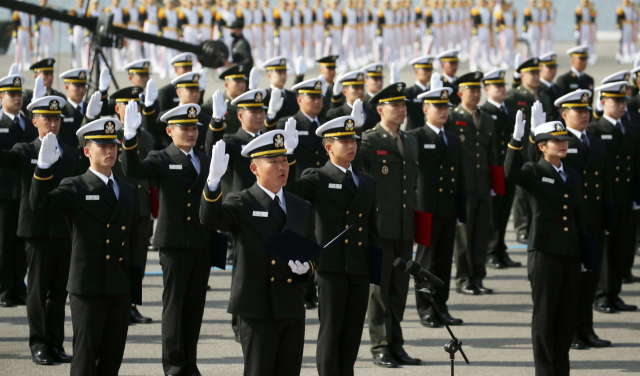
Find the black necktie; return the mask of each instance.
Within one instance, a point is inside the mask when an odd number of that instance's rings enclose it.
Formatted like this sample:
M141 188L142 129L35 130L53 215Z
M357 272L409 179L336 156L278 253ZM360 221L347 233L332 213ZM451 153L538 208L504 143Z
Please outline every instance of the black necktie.
M117 197L115 193L114 187L114 183L112 179L109 179L107 183L108 191L106 199L107 203L112 207L114 207L117 203Z
M20 124L19 118L19 114L14 117L14 129L20 139L22 138L24 134L24 130L22 128Z
M276 195L273 200L271 206L270 210L271 214L275 221L278 227L279 228L281 228L285 225L286 221L286 214L280 205L280 201L279 196Z
M187 154L188 160L189 160L188 164L188 168L197 175L198 175L198 173L193 163L192 156L191 154Z
M623 137L622 126L621 122L619 120L614 127L614 135L617 137L621 138Z
M584 147L588 148L589 147L587 139L584 133L582 133L580 138L584 146Z
M352 172L349 170L347 170L344 182L345 186L349 193L353 195L357 190L357 186L353 178Z
M440 130L439 134L438 132L438 137L436 142L437 146L438 146L446 150L447 146L444 137L444 130Z
M508 116L508 111L506 107L507 106L502 105L500 109L502 113L506 116Z

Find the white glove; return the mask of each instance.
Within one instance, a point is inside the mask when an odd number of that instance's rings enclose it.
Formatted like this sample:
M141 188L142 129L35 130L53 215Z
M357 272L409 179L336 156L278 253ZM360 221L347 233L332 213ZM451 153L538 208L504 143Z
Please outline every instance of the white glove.
M199 89L200 91L204 91L206 89L207 83L207 77L206 73L207 73L205 68L202 68L199 73L200 77L199 78Z
M14 75L19 74L19 68L17 63L12 63L9 70L8 75Z
M490 191L490 195L491 197L496 196L496 194L494 190L492 188Z
M35 81L35 84L33 92L33 96L32 100L35 100L43 97L46 96L46 88L44 85L42 77L38 76Z
M585 265L581 263L581 272L585 272L589 271L583 266Z
M60 156L60 152L57 148L56 135L52 133L49 133L43 138L41 147L39 152L37 166L44 169L49 168L58 160Z
M354 102L353 105L351 116L355 118L355 127L360 127L364 124L363 103L358 97Z
M36 41L39 40L40 33L39 31L35 31L34 34L34 38L35 36Z
M294 273L300 275L306 274L310 268L308 261L303 264L299 261L295 260L297 261L290 260L288 264L291 268L293 272Z
M249 77L249 90L254 90L258 88L260 80L260 77L259 72L257 67L253 67L250 72Z
M275 46L279 46L280 42L280 38L278 37L274 37L274 44ZM277 49L276 50L277 52Z
M307 72L307 68L306 64L305 59L303 56L299 56L296 61L295 68L295 72L297 76L299 76L303 75Z
M285 147L287 150L287 154L291 154L297 146L299 141L298 135L298 131L296 129L297 122L292 116L285 122Z
M74 35L70 34L68 36L69 43L73 43L73 36Z
M521 53L517 53L515 56L514 63L515 70L516 69L522 64L522 60L523 58ZM515 78L519 79L520 77L520 73L515 72L514 75Z
M284 102L284 99L282 95L282 90L277 88L272 90L271 96L267 112L267 114L271 119L275 117L282 107Z
M543 111L542 105L540 101L536 101L533 105L531 111L531 116L530 125L531 135L534 136L536 127L546 122L546 115Z
M152 77L147 83L145 91L145 98L144 105L145 107L149 107L153 106L158 96L158 91L155 84L155 81Z
M578 30L576 30L573 32L574 38L578 39L576 38L579 38L580 34Z
M600 98L600 94L598 91L598 95L596 97L596 111L599 113L603 113L603 111L604 111L602 102Z
M399 81L400 75L400 71L399 66L395 63L391 63L390 68L390 79L389 83L392 84L393 84Z
M324 75L320 74L318 78L322 83L322 95L325 97L329 86Z
M125 140L129 140L136 136L139 127L142 121L141 114L139 110L138 105L134 100L130 100L126 106L125 110L124 127L124 136Z
M524 132L525 120L523 120L523 115L521 110L518 110L517 114L516 115L516 121L514 129L513 138L518 141L522 141L522 136L523 138Z
M100 116L101 110L103 104L101 101L101 91L97 91L93 93L88 104L86 112L86 116L91 119L95 119Z
M111 80L111 76L109 72L109 69L105 67L101 70L100 74L99 83L99 91L104 92L108 91L110 84Z
M435 71L432 75L430 82L430 90L442 89L443 85L442 78L440 74L436 72Z
M217 186L221 178L225 173L227 169L229 159L229 155L225 153L225 149L226 145L223 140L219 140L212 148L212 153L208 179L209 187L213 185Z
M213 103L212 108L212 112L214 120L219 121L226 115L227 109L227 105L224 99L223 94L221 90L217 90L212 96L212 101Z
M331 36L327 36L325 39L325 45L332 45L332 38Z
M339 79L334 82L334 83L332 91L332 95L335 96L342 95L343 93L343 86L340 80L341 79Z

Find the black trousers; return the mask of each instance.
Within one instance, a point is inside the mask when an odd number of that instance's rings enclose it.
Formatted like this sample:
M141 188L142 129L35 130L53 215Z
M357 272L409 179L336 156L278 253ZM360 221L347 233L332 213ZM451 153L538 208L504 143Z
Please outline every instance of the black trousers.
M416 260L422 267L438 277L445 283L445 287L436 287L436 292L433 296L437 306L442 313L448 313L447 300L448 302L450 288L456 227L457 218L446 218L433 215L431 227L431 246L427 247L420 245L417 247ZM427 315L435 315L429 299L422 293L416 292L416 305L420 317Z
M54 348L63 351L65 312L65 305L68 294L66 288L70 267L71 245L71 239L33 238L26 238L26 249L28 257L28 282L27 315L29 326L29 346L32 354L42 351L48 351Z
M581 278L579 300L579 310L576 328L576 333L580 336L585 336L588 334L594 334L593 323L593 305L600 276L605 245L605 229L600 226L588 226L586 232L595 237L597 250L597 264L600 268L596 270L581 273Z
M163 248L160 252L160 262L163 273L163 282L162 345L162 361L165 374L190 375L199 373L197 366L197 347L206 299L206 290L209 278L211 266L211 252L206 250L198 250L188 249L180 250Z
M17 232L20 204L19 200L0 200L0 298L11 299L17 297L25 297L27 293L24 281L27 270L27 264L24 239L17 236Z
M102 296L79 295L70 293L70 302L74 335L73 340L73 358L70 371L70 376L117 376L122 362L129 326L130 300L130 295Z
M533 307L532 330L532 336L535 370L535 376L568 376L570 372L569 353L571 343L575 329L576 320L578 316L578 302L581 273L581 263L579 257L562 256L534 251L528 253L527 269L532 291Z
M240 317L239 322L240 333L244 358L244 376L299 376L301 369L303 355L305 328L305 319L267 319Z
M500 257L507 253L507 246L505 242L506 229L509 221L515 196L516 185L507 181L505 183L505 195L496 195L491 198L491 206L492 232L489 240L488 253L490 255Z
M620 299L619 296L622 286L622 279L625 271L625 262L630 252L634 252L635 248L635 235L634 214L631 207L614 207L613 212L613 230L610 234L606 236L604 254L599 282L595 298L596 303L603 303L607 302L613 304Z
M361 341L369 296L369 287L370 283L368 275L352 275L345 273L323 272L315 271L319 294L319 313L320 325L318 337L316 359L319 376L354 376L354 367Z
M532 213L528 199L528 194L525 190L518 186L517 185L515 193L515 198L513 206L513 211L514 229L517 236L524 236L528 238L532 217Z
M457 288L472 284L481 284L486 275L486 264L488 244L491 231L491 198L490 194L467 194L467 224L457 225L454 255L457 270L456 277Z
M374 357L379 354L402 351L404 342L401 325L405 309L409 287L409 274L393 267L394 260L399 257L408 260L412 258L413 240L387 239L380 239L379 244L383 251L380 286L370 285L370 296L368 308L368 321L371 340L371 352Z

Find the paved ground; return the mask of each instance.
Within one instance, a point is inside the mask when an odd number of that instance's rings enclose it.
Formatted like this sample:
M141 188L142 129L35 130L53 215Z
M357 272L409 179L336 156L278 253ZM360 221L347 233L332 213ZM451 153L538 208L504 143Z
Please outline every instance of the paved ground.
M454 328L454 332L461 339L471 365L464 365L459 355L456 361L456 375L533 375L533 361L530 334L530 325L532 309L529 284L526 278L526 267L503 270L489 270L485 285L496 290L495 295L472 297L451 293L450 308L453 315L465 319L465 325ZM595 313L596 330L599 335L614 342L611 348L571 352L573 375L585 375L640 374L640 312L609 315ZM199 347L199 368L204 375L242 375L243 361L241 348L233 339L227 307L231 271L212 271L209 283L213 289L208 294ZM442 347L449 340L446 330L423 328L418 322L413 287L410 291L403 327L406 340L405 349L412 355L423 359L423 366L388 370L375 367L371 362L369 350L370 341L366 324L356 368L356 375L449 375L449 359ZM151 274L144 279L144 305L140 309L142 313L155 319L152 324L131 326L120 375L162 375L160 331L162 280L154 271L160 271L157 253L150 253L147 270ZM0 375L65 375L69 373L68 365L37 367L31 362L28 346L28 330L25 307L0 309ZM316 341L319 324L316 311L308 311L302 375L316 375L315 361ZM613 56L616 45L598 45L601 58L598 65L588 70L598 80L622 67L614 63ZM526 264L526 252L524 246L515 244L513 231L507 234L513 260ZM640 284L624 285L622 298L630 304L640 304ZM71 353L72 333L70 311L67 305L66 348ZM12 56L2 56L0 62L3 71L7 69ZM565 56L560 54L561 72L568 70L568 62ZM209 90L220 87L220 83L210 74ZM402 78L411 83L411 72L405 68ZM557 51L564 51L570 44L558 44ZM125 83L125 76L118 74L121 85ZM634 273L640 276L640 266L636 266ZM63 56L62 63L67 64L69 58Z

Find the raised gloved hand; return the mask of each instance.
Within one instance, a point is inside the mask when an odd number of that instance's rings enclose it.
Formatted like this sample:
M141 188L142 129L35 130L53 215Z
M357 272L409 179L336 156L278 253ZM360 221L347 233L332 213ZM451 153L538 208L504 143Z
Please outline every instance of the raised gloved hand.
M104 92L108 91L111 81L111 77L108 67L107 69L106 67L101 70L99 80L99 87L98 87L100 92Z
M354 101L351 116L355 118L355 127L361 127L364 123L363 104L362 100L358 98Z
M52 133L49 133L43 138L41 147L38 155L38 159L37 164L39 168L49 168L58 160L60 156L60 152L57 148L56 135Z
M145 91L145 98L144 105L145 107L149 107L153 106L153 105L157 99L158 95L158 91L155 84L155 81L152 77L147 83Z
M219 140L212 148L211 161L208 178L208 182L214 185L218 184L221 178L225 173L227 169L229 159L229 155L225 153L225 149L226 145L223 140Z
M257 67L253 67L250 72L249 77L249 90L253 90L257 89L259 85L260 79L259 71Z
M338 80L335 81L333 86L332 93L333 96L338 96L343 94L343 86L341 81L339 77Z
M514 129L513 138L518 141L522 141L522 136L523 138L524 132L525 120L523 120L523 114L521 110L518 110L517 114L516 115L516 121Z
M521 53L517 53L515 56L514 61L514 68L516 69L522 64L522 60L523 58ZM521 78L520 77L520 73L514 72L514 77L517 79Z
M17 63L12 63L8 72L8 75L14 75L19 74L19 68Z
M293 273L300 275L307 273L310 268L309 264L310 263L306 262L304 264L299 261L295 260L297 261L290 260L288 264L291 268Z
M395 63L391 63L390 68L390 79L389 83L392 84L399 82L400 74L400 70L399 66Z
M272 90L271 96L267 112L268 118L274 118L283 106L284 99L282 95L282 90L277 88Z
M125 108L124 129L124 136L125 140L129 140L136 136L138 128L141 124L142 120L138 105L134 100L130 100L127 104Z
M322 95L325 97L329 86L324 75L320 74L318 78L322 83Z
M101 100L101 95L102 95L100 91L97 91L91 95L89 102L87 106L86 115L89 119L93 120L100 116L101 110L103 104Z
M295 68L295 72L297 76L300 76L306 74L307 70L307 68L304 56L300 56L296 59Z
M213 117L215 121L221 121L226 114L227 110L227 105L224 99L223 94L221 90L217 90L212 96L212 103L213 101L212 110Z
M298 135L298 131L296 129L297 121L292 116L286 121L284 130L285 132L285 143L284 145L287 150L287 154L291 154L297 146L299 141Z
M604 111L602 102L600 97L600 93L598 92L596 96L596 112L600 114Z
M542 105L540 101L536 101L533 105L531 110L531 114L530 127L531 135L534 136L536 127L546 122L546 115L543 111Z
M436 72L435 71L432 75L430 82L430 90L434 90L442 88L443 86L442 78L440 74Z
M42 76L38 76L35 81L35 84L33 92L33 96L32 100L35 100L43 97L46 96L46 88L43 82Z
M199 72L200 77L199 78L199 89L200 91L204 91L206 89L207 83L207 77L206 73L207 73L205 68L202 68Z

